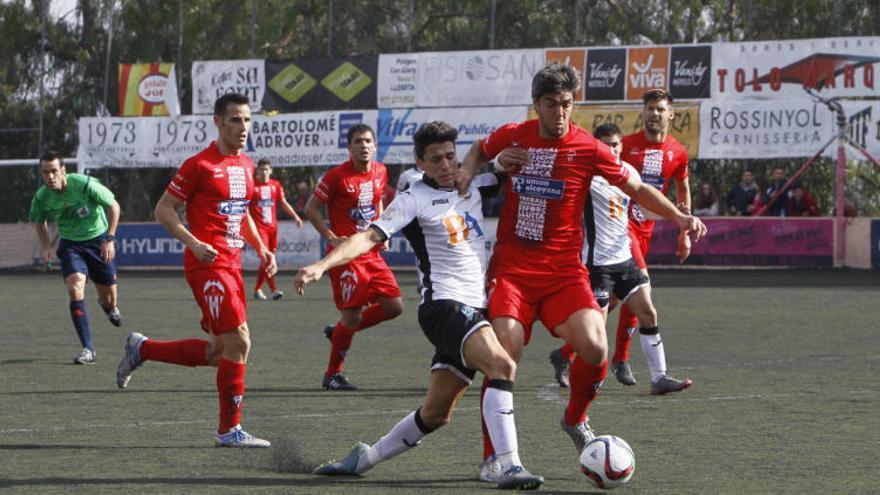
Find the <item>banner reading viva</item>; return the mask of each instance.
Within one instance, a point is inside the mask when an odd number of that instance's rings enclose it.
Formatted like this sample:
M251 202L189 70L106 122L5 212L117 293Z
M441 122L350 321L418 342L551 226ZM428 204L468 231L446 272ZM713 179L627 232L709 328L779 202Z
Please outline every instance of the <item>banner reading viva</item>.
M180 107L177 90L175 69L173 63L146 63L142 64L119 64L119 98L118 107L120 116L168 116L177 117L180 113Z

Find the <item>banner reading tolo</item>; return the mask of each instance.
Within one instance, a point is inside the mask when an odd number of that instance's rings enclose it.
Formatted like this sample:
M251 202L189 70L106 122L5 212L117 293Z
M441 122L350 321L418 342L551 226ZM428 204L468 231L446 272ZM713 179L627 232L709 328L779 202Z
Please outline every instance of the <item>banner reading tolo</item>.
M726 98L748 99L753 98L806 98L804 87L819 88L824 96L864 97L880 96L880 37L853 37L849 38L834 38L713 44L713 64L712 93L713 99Z
M523 121L526 117L526 107L522 106L513 107L484 107L477 111L452 108L420 109L380 109L376 118L376 128L378 147L376 160L391 164L414 163L414 156L412 136L422 124L438 120L447 122L459 131L456 147L457 156L461 159L475 141L486 137L498 127L507 123Z
M848 136L855 144L864 149L876 160L880 160L880 101L859 100L842 102L848 123ZM868 159L863 154L848 144L845 151L848 159L864 160ZM837 157L838 144L834 143L826 149L825 155L833 158ZM834 124L836 129L836 120Z
M822 105L806 100L718 101L704 102L700 109L700 138L699 159L751 159L813 156L833 136L832 114Z
M243 94L251 100L251 111L260 111L266 83L265 78L265 65L263 59L253 59L249 60L229 60L195 61L192 66L192 110L194 114L212 114L215 100L224 94L236 92Z
M544 49L527 49L523 50L498 50L447 52L429 52L419 53L416 74L416 107L489 106L526 105L531 102L531 82L534 74L544 66Z
M590 133L599 125L610 123L617 125L625 135L641 131L644 127L644 121L642 116L643 106L639 104L608 104L604 105L576 105L572 113L572 121ZM684 145L690 158L694 159L699 155L700 137L699 105L691 103L678 103L674 105L675 117L672 122L670 134ZM535 118L535 111L530 107L528 111L528 118Z

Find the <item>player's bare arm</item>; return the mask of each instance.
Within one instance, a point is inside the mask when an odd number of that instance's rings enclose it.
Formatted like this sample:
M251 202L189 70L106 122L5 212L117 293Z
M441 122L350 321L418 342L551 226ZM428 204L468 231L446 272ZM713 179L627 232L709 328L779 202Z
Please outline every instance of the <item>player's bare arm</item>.
M322 277L323 273L332 268L346 264L371 250L376 245L386 241L385 237L372 227L367 231L361 232L347 238L325 257L317 262L302 268L298 272L294 280L294 286L297 293L303 296L305 285L318 280Z
M262 263L264 264L267 275L271 277L277 272L277 266L274 255L263 243L252 217L249 211L246 211L243 221L243 227L242 234L245 239L255 250Z
M303 221L296 212L286 199L287 198L282 198L281 202L282 208L294 221L296 223L298 228L302 228Z
M42 259L44 263L48 263L52 258L53 253L49 236L48 226L46 222L35 223L35 229L42 248Z
M312 224L322 237L330 244L335 247L347 237L339 237L328 227L323 218L322 211L324 209L325 203L320 199L313 195L308 201L305 208L304 213L306 217Z
M700 219L691 215L684 215L674 204L655 188L642 182L636 175L631 174L625 183L617 186L629 195L639 204L665 218L675 220L683 231L693 236L694 242L705 236L707 231L706 227Z
M527 165L529 160L529 154L525 149L514 146L503 150L495 157L496 164L505 172L509 173L514 171L523 166Z
M482 140L477 140L471 147L465 155L458 172L457 185L459 194L463 195L467 193L474 176L482 163L487 160L483 155L481 146Z
M689 182L689 178L685 177L684 179L675 179L676 199L676 206L685 214L691 214L691 198Z
M115 199L110 206L105 208L107 216L108 224L107 235L115 236L121 214L121 209L119 204ZM104 241L102 248L102 256L105 262L111 262L115 257L115 240L109 239Z
M212 263L218 255L217 250L209 244L201 241L191 234L181 220L177 212L179 208L183 206L184 202L166 191L157 203L154 214L158 222L175 238L181 242L192 251L195 257L200 261L206 263Z

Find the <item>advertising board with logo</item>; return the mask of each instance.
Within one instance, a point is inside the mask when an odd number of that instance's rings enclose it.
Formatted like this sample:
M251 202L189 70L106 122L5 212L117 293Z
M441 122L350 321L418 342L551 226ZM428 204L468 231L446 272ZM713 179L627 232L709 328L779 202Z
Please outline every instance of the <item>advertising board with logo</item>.
M833 135L833 115L822 105L805 100L761 101L714 101L702 103L700 111L701 128L699 157L707 159L736 159L801 157L814 155Z
M880 101L860 100L862 101L843 101L842 105L847 118L847 135L855 145L865 150L876 160L880 160ZM855 149L850 144L845 147L847 159L866 160L865 155ZM825 156L837 158L837 148L836 143L828 147L825 152ZM836 131L836 120L834 124Z
M621 100L625 99L626 79L626 60L627 52L625 48L614 48L610 49L587 49L587 54L584 79L585 101Z
M709 234L706 238L694 244L687 263L695 265L764 266L803 266L807 267L832 266L834 238L833 228L834 222L832 218L816 219L792 218L785 219L773 218L705 218ZM648 262L654 264L677 265L676 251L679 228L674 222L664 220L656 222Z
M266 60L266 90L262 102L263 109L283 112L343 109L376 109L377 85L377 57L373 55L360 56L333 58L310 58L282 61Z
M590 104L575 106L572 115L572 121L589 132L602 124L611 123L617 125L625 136L640 131L644 128L644 123L641 104L613 104L599 105ZM675 117L671 123L670 134L683 144L687 150L689 158L694 159L699 155L700 145L700 136L699 105L692 103L678 103L674 105ZM536 118L534 110L530 108L528 114L528 118Z
M453 52L426 52L418 54L416 94L416 107L489 106L526 105L531 103L531 82L534 74L544 66L545 58L543 49L526 49L522 50L496 50Z
M167 115L178 116L180 112L175 69L173 63L140 63L138 64L119 64L119 74L118 107L120 116L162 116Z
M628 49L628 56L626 70L626 82L627 86L626 95L626 100L640 100L646 91L653 88L667 88L669 72L669 47L651 46L649 47L632 47Z
M416 96L418 61L418 55L411 53L403 54L384 54L379 56L377 80L377 104L379 108L393 108L414 107L416 103Z
M675 99L684 98L710 98L712 67L712 49L710 45L702 46L671 46L670 61L669 91Z
M713 44L713 69L712 98L752 99L785 98L806 98L805 88L813 88L819 90L823 96L862 97L880 97L880 82L877 78L880 73L880 37L850 37L795 40L784 40Z
M212 114L215 100L226 93L239 93L248 97L251 102L251 110L255 112L261 110L261 104L266 84L265 77L265 65L263 59L246 59L242 60L228 60L194 61L192 67L192 113L197 114Z
M378 111L375 128L378 142L377 160L387 163L414 163L414 157L412 136L422 124L437 120L445 121L457 129L459 133L456 143L456 150L459 160L463 159L464 155L474 142L487 136L498 127L507 123L523 121L526 117L526 106L516 106L514 107L485 107L475 111L464 111L452 108L424 109L384 109Z

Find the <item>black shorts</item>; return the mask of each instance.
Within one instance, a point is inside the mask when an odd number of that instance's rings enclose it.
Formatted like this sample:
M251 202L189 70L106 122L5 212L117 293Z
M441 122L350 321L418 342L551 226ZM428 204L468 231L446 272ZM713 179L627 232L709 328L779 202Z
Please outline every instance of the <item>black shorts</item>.
M484 326L489 326L483 309L476 308L451 300L436 300L423 302L419 307L418 314L419 323L428 340L435 346L435 354L432 360L432 370L441 369L447 369L469 384L473 381L476 371L468 367L464 359L463 350L464 341L474 332Z
M95 238L84 241L76 241L60 239L56 254L61 262L62 276L66 278L73 273L82 273L98 284L105 285L116 285L116 277L115 261L105 262L102 256L102 246L106 239L106 232Z
M619 264L600 266L588 266L591 285L596 299L600 307L604 308L609 305L611 293L625 303L628 297L637 292L640 288L650 284L649 278L640 270L632 258L627 261Z

